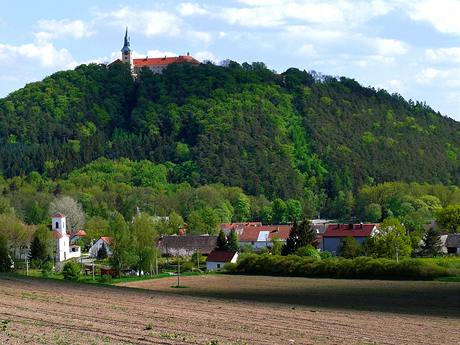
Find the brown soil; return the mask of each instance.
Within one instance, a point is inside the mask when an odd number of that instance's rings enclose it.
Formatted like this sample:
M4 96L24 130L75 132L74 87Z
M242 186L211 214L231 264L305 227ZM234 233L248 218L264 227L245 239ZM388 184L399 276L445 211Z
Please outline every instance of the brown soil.
M122 284L143 289L132 289L125 287L107 287L0 275L0 344L121 344L125 343L148 344L363 344L456 344L458 340L460 296L455 300L460 284L432 282L394 282L255 277L213 275L200 277L184 277L182 283L189 288L172 289L175 279L163 279ZM417 297L408 298L415 308L406 311L400 308L373 308L370 304L385 304L385 294L389 296L386 302L407 305L407 290ZM333 302L339 300L336 295L351 302L333 306ZM419 306L424 300L427 306L422 316ZM367 299L372 293L363 293L369 290L374 291L378 298ZM356 303L360 294L368 303ZM431 300L427 299L431 290Z

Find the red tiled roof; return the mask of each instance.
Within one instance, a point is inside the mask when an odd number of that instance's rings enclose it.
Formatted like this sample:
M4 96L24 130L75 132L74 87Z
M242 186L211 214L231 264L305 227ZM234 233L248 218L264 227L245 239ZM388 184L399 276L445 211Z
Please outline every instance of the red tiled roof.
M66 216L61 213L57 213L53 215L52 214L52 218L66 218L64 217Z
M108 245L112 245L113 241L114 240L110 237L102 237L99 239L101 239Z
M239 222L235 223L222 223L221 225L221 229L231 231L229 230L241 228L248 226L254 227L257 226L262 226L262 223L260 222Z
M87 235L85 231L83 230L79 230L72 232L70 235L71 238L78 236L79 237L85 237Z
M373 230L378 224L329 224L323 236L324 237L367 237L371 236Z
M59 239L65 236L59 231L55 230L52 231L53 234L52 234L55 239ZM64 235L67 236L67 235L68 234Z
M234 256L236 252L232 251L214 250L208 255L207 260L209 262L230 262Z
M242 232L239 236L239 241L248 242L256 242L258 238L261 231L269 231L269 235L268 240L273 240L271 239L278 238L284 240L288 238L292 227L291 225L267 225L265 226L245 226Z
M111 63L108 65L118 64L122 64L123 62L118 58Z
M183 56L172 57L152 58L147 58L133 59L133 63L134 67L138 67L138 68L150 66L160 66L169 65L175 63L183 63L185 62L195 64L199 64L199 61L198 61L191 56L187 55Z

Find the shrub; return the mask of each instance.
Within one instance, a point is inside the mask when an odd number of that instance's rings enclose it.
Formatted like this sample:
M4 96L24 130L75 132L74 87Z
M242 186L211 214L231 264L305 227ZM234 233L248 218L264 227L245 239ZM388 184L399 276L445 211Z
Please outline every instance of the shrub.
M81 265L74 261L67 261L64 266L62 272L65 280L76 280L80 277L81 271Z
M322 260L323 259L332 258L333 256L333 254L331 252L327 251L322 251L319 253Z
M195 265L191 262L182 262L180 266L181 273L182 272L192 271L192 270L194 266Z
M46 261L42 264L42 268L41 273L43 277L49 277L52 273L54 266L53 268L53 263L50 261Z
M107 274L103 275L98 279L99 284L100 283L108 284L112 283L113 279L111 275Z
M230 263L225 263L223 267L224 272L229 273L236 273L237 269L237 265L236 263L232 263L228 262Z
M245 254L240 256L235 268L235 273L244 274L284 276L315 277L346 278L373 278L396 279L420 279L429 280L443 276L447 276L460 275L460 269L451 269L427 262L416 259L405 259L398 262L391 259L378 259L367 257L360 257L353 259L348 259L326 258L323 260L318 260L313 257L304 257L293 255L288 255L290 256Z
M317 259L321 259L320 255L317 249L310 245L306 245L308 246L301 247L297 249L294 253L294 255L300 256L303 257L309 257Z

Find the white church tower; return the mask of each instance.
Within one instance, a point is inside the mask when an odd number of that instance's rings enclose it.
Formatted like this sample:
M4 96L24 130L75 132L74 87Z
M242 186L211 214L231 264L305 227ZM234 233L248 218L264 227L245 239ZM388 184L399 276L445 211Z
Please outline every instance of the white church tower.
M121 50L122 54L122 62L131 66L132 60L131 62L131 57L130 40L128 36L128 29L126 26L126 30L124 40L124 44Z
M67 233L66 226L66 217L62 214L59 213L52 216L52 229L54 237L56 240L56 261L61 262L69 259L70 255L70 239Z

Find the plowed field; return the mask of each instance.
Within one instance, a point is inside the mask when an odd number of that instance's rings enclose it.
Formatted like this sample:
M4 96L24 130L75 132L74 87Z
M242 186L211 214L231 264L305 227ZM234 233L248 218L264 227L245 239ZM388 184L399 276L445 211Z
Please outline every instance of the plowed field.
M460 325L460 284L435 282L397 282L232 276L216 275L183 278L182 283L189 288L172 289L175 279L162 279L124 284L137 289L122 286L109 287L0 275L0 344L201 344L431 344L457 344Z

